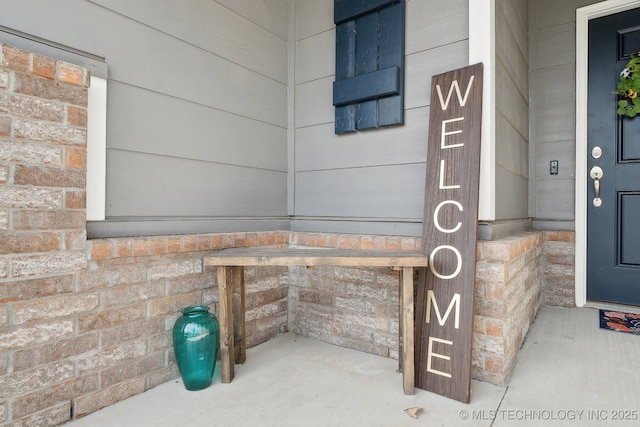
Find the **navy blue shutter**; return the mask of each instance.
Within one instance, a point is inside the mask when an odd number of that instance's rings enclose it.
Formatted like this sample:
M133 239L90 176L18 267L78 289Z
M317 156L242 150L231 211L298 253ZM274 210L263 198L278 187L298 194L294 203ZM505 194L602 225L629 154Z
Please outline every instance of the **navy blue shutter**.
M336 25L336 78L333 89L333 103L335 107L335 132L338 134L385 126L402 124L404 119L404 0L334 0L334 18Z

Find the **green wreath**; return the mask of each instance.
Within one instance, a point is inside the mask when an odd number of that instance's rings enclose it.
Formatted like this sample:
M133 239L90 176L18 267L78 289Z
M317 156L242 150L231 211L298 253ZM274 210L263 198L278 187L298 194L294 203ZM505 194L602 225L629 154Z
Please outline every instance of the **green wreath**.
M640 113L640 57L636 54L632 54L630 60L620 74L620 79L615 93L622 97L618 101L618 105L617 114L633 117Z

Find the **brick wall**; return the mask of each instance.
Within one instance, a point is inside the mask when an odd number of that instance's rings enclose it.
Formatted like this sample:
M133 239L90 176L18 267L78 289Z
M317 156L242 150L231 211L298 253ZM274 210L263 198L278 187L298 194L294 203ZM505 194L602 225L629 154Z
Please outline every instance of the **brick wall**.
M541 276L542 232L529 232L493 241L479 241L477 247L476 287L473 344L473 364L472 369L474 378L497 384L505 384L512 372L517 354L542 302Z
M570 307L575 307L575 232L569 231L546 231L544 234L543 257L543 277L544 303L548 305Z
M69 340L77 335L75 315L97 308L100 302L96 293L74 294L77 274L86 268L85 197L86 108L89 76L85 70L79 67L0 44L0 425L14 420L13 425L39 425L47 414L29 417L41 408L50 407L69 416L69 399L80 391L94 388L98 378L77 377L75 362L57 356L96 341L96 336L83 336L74 341ZM67 400L66 407L56 404L60 400Z

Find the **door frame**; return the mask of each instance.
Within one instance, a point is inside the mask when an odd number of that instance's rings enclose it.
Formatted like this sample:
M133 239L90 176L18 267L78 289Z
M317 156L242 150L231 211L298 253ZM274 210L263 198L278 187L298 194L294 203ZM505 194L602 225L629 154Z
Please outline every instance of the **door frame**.
M576 9L576 163L575 196L575 230L576 234L575 253L575 300L576 306L581 307L587 305L587 276L586 272L587 248L587 213L585 208L588 196L587 169L587 111L588 89L588 24L589 20L640 7L640 0L607 0L592 5Z

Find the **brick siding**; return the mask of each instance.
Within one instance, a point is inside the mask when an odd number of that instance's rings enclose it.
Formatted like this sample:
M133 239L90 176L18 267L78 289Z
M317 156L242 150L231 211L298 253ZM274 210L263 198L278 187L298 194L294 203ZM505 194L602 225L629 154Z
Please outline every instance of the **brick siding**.
M575 232L569 231L544 231L543 258L543 275L544 303L548 305L570 307L575 307Z

